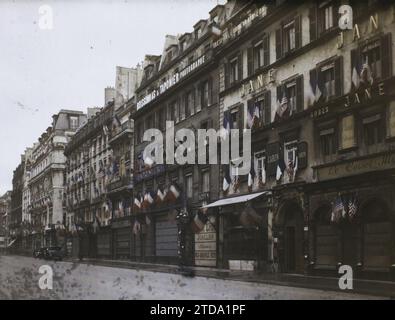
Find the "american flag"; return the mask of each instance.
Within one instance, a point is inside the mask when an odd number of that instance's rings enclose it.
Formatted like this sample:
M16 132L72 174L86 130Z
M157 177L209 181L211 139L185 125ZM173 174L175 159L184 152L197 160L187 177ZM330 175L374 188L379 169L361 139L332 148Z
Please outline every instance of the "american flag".
M353 220L355 218L357 210L357 199L355 195L353 195L349 198L348 207L348 216L350 220Z
M343 216L345 211L343 202L340 196L338 196L335 201L333 205L331 217L331 222L336 223L338 223Z

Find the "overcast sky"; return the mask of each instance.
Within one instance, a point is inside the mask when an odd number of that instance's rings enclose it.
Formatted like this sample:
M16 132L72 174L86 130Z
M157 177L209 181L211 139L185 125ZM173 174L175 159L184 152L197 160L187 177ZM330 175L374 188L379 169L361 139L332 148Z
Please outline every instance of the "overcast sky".
M142 61L145 54L161 54L166 34L176 34L191 31L198 20L208 17L208 11L218 3L225 3L220 0L59 0L48 1L17 0L0 0L0 7L0 139L0 195L12 188L12 175L25 148L32 145L51 123L51 116L62 108L84 110L88 107L103 106L105 86L114 86L115 78L115 69L117 65L131 67ZM52 30L42 29L43 16L39 9L42 5L49 5L53 13L53 26Z

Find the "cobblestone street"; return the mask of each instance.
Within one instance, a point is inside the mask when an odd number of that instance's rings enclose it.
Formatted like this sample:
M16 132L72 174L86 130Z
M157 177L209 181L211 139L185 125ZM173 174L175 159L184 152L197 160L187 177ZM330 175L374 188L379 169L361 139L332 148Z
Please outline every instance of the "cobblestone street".
M378 297L365 295L272 285L266 284L198 277L190 278L174 274L122 268L106 267L83 263L61 262L54 262L18 256L0 256L0 299L136 299L162 299L166 300L179 299L206 299L210 300L225 299L255 299L259 300L300 299L377 299ZM50 265L53 269L53 290L41 290L38 285L40 276L39 269L40 265Z

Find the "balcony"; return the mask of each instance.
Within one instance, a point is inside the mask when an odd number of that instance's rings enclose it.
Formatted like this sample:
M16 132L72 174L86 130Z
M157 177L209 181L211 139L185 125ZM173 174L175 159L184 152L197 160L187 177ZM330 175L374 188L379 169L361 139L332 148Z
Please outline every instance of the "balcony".
M110 145L119 139L126 136L131 138L132 133L133 135L134 127L134 123L132 120L128 120L120 126L116 127L115 129L111 130L109 142Z
M113 179L109 184L107 188L108 192L110 193L120 191L126 189L132 189L133 187L133 180L131 177L127 176L123 177L118 177Z

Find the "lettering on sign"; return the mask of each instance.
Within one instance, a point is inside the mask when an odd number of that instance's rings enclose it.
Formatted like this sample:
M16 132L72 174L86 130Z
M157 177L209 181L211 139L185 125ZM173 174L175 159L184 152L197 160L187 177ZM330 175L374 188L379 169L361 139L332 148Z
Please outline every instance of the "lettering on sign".
M210 222L207 222L203 230L199 233L195 235L195 265L200 266L216 266L217 254L216 250L217 244L216 239L217 241L216 230ZM215 225L215 221L211 221L214 223Z
M137 102L137 111L149 103L154 100L173 86L177 83L183 78L205 63L206 59L205 55L203 55L178 73L177 73L172 76L158 87L145 96Z
M360 159L336 165L320 168L317 169L318 179L321 180L326 180L341 177L359 174L381 170L385 170L395 168L395 153L386 153L372 158L364 159Z

